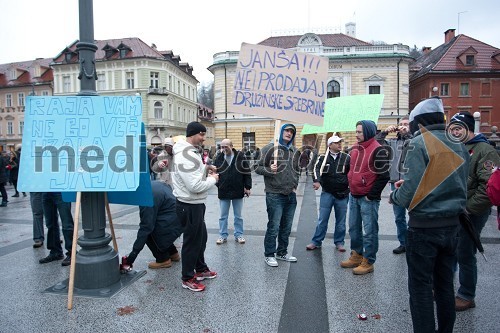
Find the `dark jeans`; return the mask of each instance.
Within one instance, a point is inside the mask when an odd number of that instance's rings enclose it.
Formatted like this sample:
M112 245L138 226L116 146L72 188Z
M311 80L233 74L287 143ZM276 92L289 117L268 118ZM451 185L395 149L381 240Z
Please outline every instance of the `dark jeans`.
M291 230L295 211L297 204L295 191L287 195L266 192L266 202L268 218L267 228L264 241L265 253L265 257L273 257L275 253L279 256L286 255L289 241L289 237ZM276 238L278 243L276 248Z
M71 203L67 203L62 200L62 196L60 192L47 192L42 195L43 210L47 228L47 249L49 249L51 255L61 255L63 252L60 241L60 233L58 219L58 212L61 219L65 248L67 252L66 254L70 255L72 247L74 223L71 211Z
M177 216L183 228L183 244L181 252L182 258L182 280L185 281L192 279L194 276L194 272L202 272L209 268L208 267L205 262L204 253L206 248L207 238L207 231L204 219L205 211L205 204L188 204L177 200L176 203L176 208Z
M175 254L178 253L177 248L173 244L163 251L159 248L153 237L150 235L147 240L146 244L151 251L156 260L157 263L161 263L166 261L166 260L170 259L170 256Z
M8 201L8 196L6 191L5 186L6 183L0 183L0 192L2 196L2 202L5 203Z
M476 294L477 276L477 261L476 257L477 249L472 239L466 231L461 226L459 229L459 236L457 252L457 256L459 267L459 279L460 285L457 294L460 298L467 300L474 300ZM470 219L476 230L480 234L486 223L491 212L489 208L487 211L480 215L470 215Z
M33 219L33 241L44 241L44 235L43 214L43 204L42 200L43 192L30 192L30 200Z
M410 307L412 318L414 333L436 333L435 324L433 298L433 289L437 309L438 333L453 332L456 315L455 308L453 279L454 273L453 269L456 258L456 251L458 240L458 226L422 229L418 228L409 228L407 233L406 254L408 269L408 283L410 299Z

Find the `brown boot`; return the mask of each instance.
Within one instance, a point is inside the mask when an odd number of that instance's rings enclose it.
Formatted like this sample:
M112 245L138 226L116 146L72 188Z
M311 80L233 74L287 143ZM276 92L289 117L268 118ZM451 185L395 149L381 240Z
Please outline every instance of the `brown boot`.
M148 265L149 268L152 269L168 268L172 266L172 261L169 259L165 261L160 263L154 262L150 262Z
M374 270L374 265L369 263L368 260L368 259L363 257L360 265L353 269L353 274L358 275L362 275L373 272Z
M349 259L341 262L340 265L341 267L346 268L353 268L358 266L361 264L363 257L355 251L351 251L351 255Z
M458 312L467 310L475 307L475 303L474 300L466 300L461 298L457 296L455 299L455 308Z
M176 253L170 256L170 260L175 262L179 262L181 258L180 257L179 253Z

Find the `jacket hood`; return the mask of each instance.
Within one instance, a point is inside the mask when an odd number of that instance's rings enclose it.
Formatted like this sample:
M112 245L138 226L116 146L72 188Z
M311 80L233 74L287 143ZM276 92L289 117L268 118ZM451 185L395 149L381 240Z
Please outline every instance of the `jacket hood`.
M288 148L291 146L296 135L296 128L293 124L287 123L285 124L283 124L281 128L279 140L279 144ZM293 134L291 140L287 143L285 144L283 140L283 133L286 128L290 128L290 127L292 128L294 133Z
M435 97L424 100L417 104L411 112L409 117L410 127L410 133L414 134L420 129L419 125L426 127L438 124L445 124L444 115L444 111L442 99Z
M199 153L197 148L192 145L188 142L184 140L179 140L173 147L173 151L174 155L181 153L186 149L189 149L194 151L197 153Z
M474 138L464 143L467 144L471 144L475 143L484 142L489 144L489 142L487 138L481 133L479 134L477 134Z

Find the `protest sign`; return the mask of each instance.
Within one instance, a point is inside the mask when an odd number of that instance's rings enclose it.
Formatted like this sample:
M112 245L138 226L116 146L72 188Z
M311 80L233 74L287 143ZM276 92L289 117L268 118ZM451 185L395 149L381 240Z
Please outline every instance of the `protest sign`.
M239 113L255 115L299 123L308 123L318 125L323 124L323 118L327 91L326 84L328 73L328 58L260 45L255 45L243 43L239 55L235 77L230 111Z
M357 122L361 120L371 120L377 123L383 103L384 95L378 94L373 94L369 95L356 95L326 99L324 123L323 126L314 126L306 123L301 131L301 135L333 132L342 132L355 131Z
M57 192L74 191L89 192L112 191L133 191L139 186L140 157L139 153L142 111L142 99L138 96L57 96L43 97L29 96L27 99L19 176L19 190L29 192Z

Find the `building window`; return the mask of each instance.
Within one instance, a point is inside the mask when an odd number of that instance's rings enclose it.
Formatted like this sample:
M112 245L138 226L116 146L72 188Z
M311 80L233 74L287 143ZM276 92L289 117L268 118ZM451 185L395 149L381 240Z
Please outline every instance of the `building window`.
M10 94L6 94L6 107L11 107L12 105L12 95Z
M327 86L327 98L341 97L340 96L340 85L337 81L333 80L329 82Z
M24 106L25 104L25 98L24 93L18 93L18 105L20 106Z
M15 134L13 132L13 123L10 121L8 121L7 124L7 135L11 135Z
M72 58L73 54L72 56L72 53L68 52L69 53L65 53L65 60L66 62L70 62Z
M150 72L150 87L153 88L159 88L159 72Z
M474 55L466 55L466 66L473 66L474 64Z
M482 82L481 85L481 96L491 96L491 86L490 82Z
M380 86L376 85L370 85L369 88L369 94L380 94Z
M184 82L183 85L183 97L186 97L186 86Z
M449 83L442 83L440 89L440 96L449 96Z
M242 146L248 150L255 150L255 132L252 132L248 133L242 133Z
M169 102L168 109L168 119L173 120L173 105L170 103Z
M180 115L181 111L179 110L181 110L180 105L177 109L177 113L175 118L176 118L177 121L180 121Z
M49 96L49 91L45 90L43 91L42 92L42 96Z
M19 126L19 134L22 135L24 130L24 121L20 121Z
M69 93L71 90L71 79L69 75L65 75L67 76L63 76L63 93Z
M97 86L97 90L101 90L101 91L106 89L105 74L106 73L98 73Z
M126 83L127 89L134 89L134 72L126 72Z
M120 57L121 58L125 58L127 54L128 50L126 49L120 49L119 53Z
M157 101L157 102L154 103L154 118L157 119L162 119L163 117L163 107L162 103Z
M469 85L469 83L460 83L460 96L470 96Z
M180 95L180 82L178 79L177 84L177 94Z
M172 75L169 75L168 78L169 78L168 87L169 91L172 91Z

